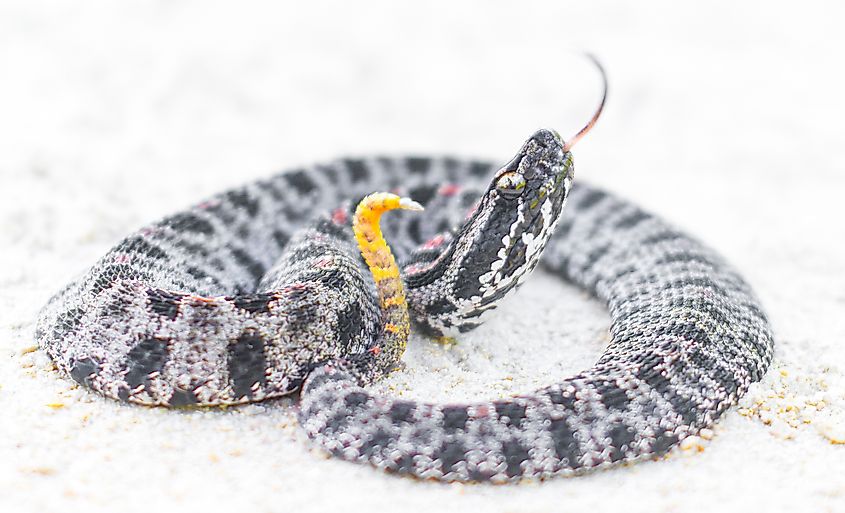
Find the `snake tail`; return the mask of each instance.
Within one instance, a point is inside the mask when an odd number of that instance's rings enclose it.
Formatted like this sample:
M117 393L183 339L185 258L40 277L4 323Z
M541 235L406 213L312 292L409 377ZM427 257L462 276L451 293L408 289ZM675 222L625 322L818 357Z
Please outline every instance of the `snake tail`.
M410 321L406 296L398 265L383 235L380 225L381 214L391 210L400 209L420 211L424 208L418 203L408 198L402 198L395 194L379 192L368 195L357 206L353 220L353 230L361 253L375 281L379 304L384 318L381 344L374 346L370 349L381 363L388 368L396 365L404 352L410 332Z

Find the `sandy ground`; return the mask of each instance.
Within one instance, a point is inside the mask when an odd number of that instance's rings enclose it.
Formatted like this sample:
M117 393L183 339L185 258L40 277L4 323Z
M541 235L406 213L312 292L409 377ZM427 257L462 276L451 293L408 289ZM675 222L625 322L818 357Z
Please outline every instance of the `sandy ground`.
M0 511L52 511L526 511L845 511L845 283L843 105L841 9L837 4L708 3L693 11L670 2L506 3L502 2L386 3L281 3L133 2L46 3L21 0L0 5L0 478ZM599 82L588 65L566 51L573 46L600 54L611 76L612 90L605 117L591 136L577 147L578 178L599 183L664 215L718 249L742 271L760 295L777 333L777 358L769 374L716 428L713 440L694 442L664 459L577 478L508 486L443 485L383 475L370 468L329 460L309 448L295 421L291 401L225 410L177 412L125 406L95 396L56 374L44 354L33 347L33 318L46 298L133 228L225 188L292 165L353 153L418 151L507 158L534 128L550 125L567 134L578 128L595 104ZM449 349L415 337L406 358L407 367L379 386L382 391L442 401L506 395L533 389L590 364L606 343L609 320L602 306L540 272L491 323Z

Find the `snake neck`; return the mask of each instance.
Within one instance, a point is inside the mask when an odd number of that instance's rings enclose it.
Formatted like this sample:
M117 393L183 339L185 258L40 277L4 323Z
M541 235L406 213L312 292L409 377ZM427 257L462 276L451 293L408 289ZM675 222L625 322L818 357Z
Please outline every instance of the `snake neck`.
M410 322L406 297L398 266L380 228L380 220L383 213L393 209L422 210L422 206L412 200L388 193L373 193L364 198L357 206L353 221L353 230L361 253L374 279L378 295L383 321L381 340L371 351L382 366L391 368L397 365L405 349L410 331Z

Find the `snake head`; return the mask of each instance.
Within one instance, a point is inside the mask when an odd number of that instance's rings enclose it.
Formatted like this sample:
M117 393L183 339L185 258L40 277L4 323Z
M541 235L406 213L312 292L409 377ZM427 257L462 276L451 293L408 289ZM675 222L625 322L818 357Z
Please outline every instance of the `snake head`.
M486 194L482 197L472 219L464 225L461 235L472 237L477 243L463 257L465 268L470 270L461 279L460 295L468 299L475 298L479 306L487 304L494 298L500 298L520 282L535 266L559 219L574 176L574 169L571 153L564 150L564 143L556 132L540 129L528 139L516 155L495 174Z
M571 153L565 150L563 141L556 132L540 129L528 139L515 156L495 173L489 186L471 215L459 229L448 250L441 255L442 265L435 265L428 276L416 276L408 282L412 289L422 283L438 288L436 295L448 298L447 302L439 301L415 315L415 319L430 334L449 335L467 331L479 325L482 312L495 308L497 302L517 286L533 270L561 215L564 203L571 187L574 171Z

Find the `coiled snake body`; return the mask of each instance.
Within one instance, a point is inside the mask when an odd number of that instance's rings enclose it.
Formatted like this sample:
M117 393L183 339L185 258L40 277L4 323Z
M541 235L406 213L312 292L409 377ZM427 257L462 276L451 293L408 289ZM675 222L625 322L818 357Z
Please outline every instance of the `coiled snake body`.
M446 480L500 481L571 473L662 453L711 424L765 372L772 356L772 338L766 318L749 287L718 255L656 217L601 190L579 183L572 191L567 214L560 216L574 177L571 155L555 132L538 131L511 161L499 168L486 162L428 157L349 159L292 171L230 191L149 226L128 237L47 304L39 319L36 338L63 373L108 397L141 404L171 406L233 404L281 396L301 389L300 419L309 437L335 455L398 472ZM413 325L435 336L454 336L471 329L538 264L606 301L612 318L611 343L595 365L571 378L550 377L551 385L528 395L477 404L436 405L373 396L364 387L397 365L407 336L406 295ZM388 193L371 199L353 215L352 202L376 190L394 191L418 200L428 212L391 214L385 222L386 235L401 263L406 292L381 241L377 218L383 210L416 206ZM376 282L370 278L356 250L349 225L353 216L372 223L355 229Z

